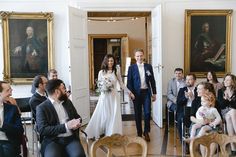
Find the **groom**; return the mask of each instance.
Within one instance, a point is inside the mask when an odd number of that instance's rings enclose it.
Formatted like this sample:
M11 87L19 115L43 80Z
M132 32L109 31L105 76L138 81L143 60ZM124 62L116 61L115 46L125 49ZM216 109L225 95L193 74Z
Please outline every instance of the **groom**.
M131 65L129 68L128 73L128 78L127 85L128 89L135 95L130 95L132 100L133 100L134 105L135 115L136 127L138 136L142 137L142 132L144 136L146 141L150 141L150 138L148 133L150 132L150 128L151 108L151 100L154 101L156 100L156 88L154 76L152 67L150 64L144 63L144 51L141 49L135 49L135 54L136 64ZM144 114L144 120L145 124L144 129L144 133L142 130L142 108L143 106Z

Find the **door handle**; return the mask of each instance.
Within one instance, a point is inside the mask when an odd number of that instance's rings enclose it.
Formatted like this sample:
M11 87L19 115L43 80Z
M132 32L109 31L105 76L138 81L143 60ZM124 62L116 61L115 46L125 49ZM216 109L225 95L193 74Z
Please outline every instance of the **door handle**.
M162 68L163 70L164 66L160 64L156 65L158 66L154 66L154 69L158 69L158 72L160 72Z

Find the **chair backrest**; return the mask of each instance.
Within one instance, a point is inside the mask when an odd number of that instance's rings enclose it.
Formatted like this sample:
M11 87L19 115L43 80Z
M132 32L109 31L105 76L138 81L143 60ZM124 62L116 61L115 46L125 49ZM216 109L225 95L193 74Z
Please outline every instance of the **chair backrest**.
M145 140L140 137L130 137L123 135L118 134L114 134L111 136L107 136L102 138L98 140L93 142L91 146L90 153L91 157L96 157L96 152L98 148L102 146L103 147L107 148L107 157L112 157L114 147L115 148L122 148L125 154L125 156L129 156L127 154L127 149L129 144L134 143L135 143L139 144L142 148L142 157L146 157L147 155L147 144Z
M205 146L207 150L205 156L206 157L210 157L210 146L213 142L214 143L218 144L220 148L219 155L221 157L225 157L229 156L229 155L226 149L226 145L233 142L234 143L236 143L236 136L229 136L225 134L220 134L215 132L193 139L190 143L190 151L191 157L201 157L200 151L199 150L199 146L201 145Z
M21 112L31 112L31 109L29 103L30 97L27 97L23 98L17 98L15 99L19 108L20 108Z

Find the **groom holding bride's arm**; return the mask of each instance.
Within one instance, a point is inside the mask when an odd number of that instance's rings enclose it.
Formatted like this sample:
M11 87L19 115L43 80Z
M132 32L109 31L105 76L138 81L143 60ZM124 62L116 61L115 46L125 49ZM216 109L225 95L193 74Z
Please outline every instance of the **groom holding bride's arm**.
M150 132L150 128L151 108L151 100L154 101L156 100L156 88L154 76L152 67L150 64L144 63L143 64L144 56L144 51L141 49L137 49L134 51L135 53L136 64L131 65L129 68L128 73L128 78L127 85L128 89L135 95L130 95L131 99L133 100L135 113L135 117L137 132L138 136L142 137L142 132L144 136L146 141L150 141L150 138L148 133ZM143 105L144 115L144 120L145 122L144 131L142 131L142 107Z

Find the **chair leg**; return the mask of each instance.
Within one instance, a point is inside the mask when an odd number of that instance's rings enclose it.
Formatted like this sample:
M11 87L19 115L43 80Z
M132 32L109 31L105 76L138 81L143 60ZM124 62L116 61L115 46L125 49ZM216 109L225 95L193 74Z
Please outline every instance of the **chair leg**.
M34 156L34 150L35 138L34 125L32 123L32 153Z
M182 157L186 156L185 155L185 148L186 150L185 146L184 139L183 140L185 132L183 120L181 125L182 129L182 136L181 134L182 138L182 142L181 140L182 148Z
M170 119L169 115L170 113L168 107L167 110L167 120L168 124L167 122L168 128L168 133L170 130L170 123L169 120L170 122L169 117Z
M39 145L38 140L36 141L36 145L37 157L41 157L40 156L39 147L38 149Z
M176 139L177 141L176 134L176 111L174 111L174 147L176 147Z

